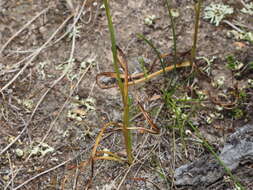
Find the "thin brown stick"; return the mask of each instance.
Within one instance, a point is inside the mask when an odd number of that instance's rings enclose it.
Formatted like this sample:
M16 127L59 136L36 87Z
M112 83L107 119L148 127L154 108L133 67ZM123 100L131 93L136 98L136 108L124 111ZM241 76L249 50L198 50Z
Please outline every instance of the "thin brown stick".
M24 182L13 189L13 190L17 190L24 186L25 185L26 185L32 181L43 175L61 167L70 162L74 160L84 153L85 152L90 151L88 150L92 149L92 146L89 146L88 148L82 151L76 155L72 158L69 159L65 161L60 164L57 165L51 168L36 175L31 178L30 178Z
M11 85L18 77L18 76L22 74L23 72L33 60L37 57L40 52L54 37L67 22L72 16L72 15L68 17L60 26L52 35L42 46L33 53L31 58L23 67L13 78L13 79L8 82L0 91L0 93L1 93ZM35 107L30 117L30 118L23 129L17 137L8 145L0 152L0 156L2 154L12 146L23 134L26 130L27 130L28 126L32 120L34 115L38 108L41 103L46 95L46 92L41 98ZM48 92L50 90L49 88Z
M56 169L64 165L74 159L70 159L66 161L64 161L64 162L60 164L55 166L55 167L49 169L36 175L31 178L30 178L18 186L13 189L13 190L17 190L19 189L30 182L39 177Z
M10 183L13 190L14 186L14 182L13 184L14 175L13 164L12 166L11 159L8 151L7 154L7 155L9 163L11 176L12 177L11 180L5 188L4 190L6 190L8 187Z
M44 49L50 42L55 36L65 25L73 16L74 15L70 15L59 27L45 43L33 53L31 55L19 62L20 63L26 60L26 59L31 57L31 58L22 68L13 78L13 79L8 82L2 89L1 87L0 93L2 92L10 86L23 72L37 56L38 56L42 49Z
M33 19L28 22L19 30L11 37L9 38L7 42L3 45L0 51L0 55L1 55L3 51L13 39L14 39L26 28L34 21L43 14L47 12L51 7L48 7L46 8L36 15Z
M18 173L20 169L16 170L15 169L15 173L14 170L12 174L12 179L7 183L4 189L5 190L7 190L10 184L13 183L14 179ZM12 187L12 189L13 189L13 188Z
M58 120L60 115L68 103L77 86L78 86L81 81L91 66L92 65L89 65L83 74L80 78L79 80L69 95L68 99L65 101L61 108L56 117L52 122L50 125L50 126L42 140L41 139L40 145L44 142L50 133L57 120ZM44 98L46 95L50 90L51 89L65 76L63 72L63 75L56 80L58 81L55 81L52 85L46 92L43 96ZM31 154L27 157L26 162L30 158Z

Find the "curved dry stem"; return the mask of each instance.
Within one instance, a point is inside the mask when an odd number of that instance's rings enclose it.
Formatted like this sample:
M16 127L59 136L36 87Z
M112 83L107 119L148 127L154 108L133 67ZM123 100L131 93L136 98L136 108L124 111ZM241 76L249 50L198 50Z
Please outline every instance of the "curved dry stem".
M106 160L115 161L125 164L123 163L127 163L125 162L127 161L120 158L113 156L98 156L93 159L94 161L97 160Z
M97 136L97 138L96 138L94 146L92 152L91 157L93 158L97 157L96 156L97 149L101 140L106 129L110 127L111 126L115 126L121 128L122 128L122 125L115 122L108 122L110 123L106 123L103 128L102 128Z
M129 76L128 78L129 80L131 79L133 80L128 82L128 86L136 85L137 84L148 81L149 80L160 75L161 74L165 71L166 72L172 71L174 68L178 68L187 67L191 65L189 61L186 61L175 65L171 65L160 70L150 74L146 76L143 76L146 74L142 73L134 74ZM111 85L105 85L100 83L99 79L102 77L109 77L113 79L117 76L116 75L114 72L102 72L97 75L96 80L97 84L100 88L105 89L114 88L118 86L113 84ZM123 76L125 75L120 75L121 78L125 77ZM135 79L138 78L140 78L139 79ZM141 78L138 77L143 77Z

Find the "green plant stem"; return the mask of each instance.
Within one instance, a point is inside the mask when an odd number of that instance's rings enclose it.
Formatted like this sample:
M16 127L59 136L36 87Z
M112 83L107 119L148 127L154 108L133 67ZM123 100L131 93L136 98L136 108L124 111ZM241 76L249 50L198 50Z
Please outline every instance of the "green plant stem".
M145 36L141 34L137 34L137 37L147 43L155 52L158 58L163 70L163 74L165 75L166 71L165 72L165 67L164 62L161 56L161 53L159 51L154 45L151 41L152 40L148 40Z
M108 26L110 34L112 48L113 60L113 64L115 72L116 72L118 85L119 85L122 96L123 98L124 91L122 79L121 80L120 75L119 66L117 60L117 51L116 44L115 33L114 29L110 12L109 3L108 5L108 0L103 0L106 12L106 14L108 22Z
M169 0L165 0L168 10L168 12L170 19L172 27L173 43L174 60L174 65L178 64L177 63L177 40L175 28L175 23L171 12L171 8L170 5Z
M196 2L194 6L195 12L195 26L194 30L193 45L191 52L191 63L192 65L195 61L196 57L197 39L198 37L199 23L201 10L202 2L203 0L198 0L197 4Z
M124 88L124 95L123 99L124 107L123 126L123 134L125 139L126 149L128 159L128 163L131 165L133 161L132 151L132 147L131 132L128 128L129 124L129 103L128 88L128 73L126 73L125 77ZM128 66L126 63L126 70L125 72L128 72Z
M123 133L125 141L126 146L126 150L127 154L128 162L130 165L133 163L132 146L132 142L131 131L128 129L127 129L129 125L129 104L128 97L129 96L125 97L124 109L123 128Z
M131 165L133 161L132 148L131 134L129 128L128 130L129 122L129 111L128 92L128 84L124 85L123 84L122 80L120 77L119 67L117 59L117 52L116 43L115 34L114 30L111 16L109 7L108 0L103 0L104 6L105 6L106 14L108 22L108 25L110 33L112 48L113 60L114 66L114 70L116 73L118 83L122 97L123 102L124 106L123 121L123 129L122 129L125 142L126 151L127 153L128 163ZM127 83L126 80L125 83Z

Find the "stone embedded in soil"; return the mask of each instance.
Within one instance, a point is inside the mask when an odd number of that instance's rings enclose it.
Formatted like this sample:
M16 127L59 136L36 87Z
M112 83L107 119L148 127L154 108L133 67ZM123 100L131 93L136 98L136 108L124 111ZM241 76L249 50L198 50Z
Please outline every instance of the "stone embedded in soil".
M199 185L207 186L213 183L221 178L226 174L225 169L221 165L214 157L213 155L207 155L200 159L196 161L189 164L184 165L176 169L175 174L175 180L176 180L175 184L179 186L184 186L188 185L195 186L201 186ZM231 135L228 138L224 147L219 155L220 160L226 165L226 167L233 171L238 168L239 164L248 163L253 163L253 125L248 124L244 126Z

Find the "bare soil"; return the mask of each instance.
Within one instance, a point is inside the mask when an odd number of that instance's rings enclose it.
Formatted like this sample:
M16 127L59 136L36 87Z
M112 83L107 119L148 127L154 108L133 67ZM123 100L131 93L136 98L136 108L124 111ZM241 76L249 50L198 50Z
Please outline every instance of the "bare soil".
M0 101L0 189L85 189L91 174L90 167L79 167L89 158L96 138L103 125L110 121L120 122L122 118L122 102L118 88L100 89L96 84L96 75L101 72L113 70L110 39L105 12L100 1L90 0L82 7L83 1L76 0L34 1L1 0L0 5L0 86L1 90ZM210 74L196 75L189 79L191 68L184 68L173 74L166 74L168 78L176 78L180 85L172 98L188 96L192 98L198 97L198 91L208 92L208 98L199 103L185 103L186 107L181 107L184 113L189 114L189 118L218 153L225 141L226 137L244 124L252 121L253 99L253 87L248 85L248 80L253 78L252 68L233 72L227 67L226 56L232 55L245 65L253 61L252 43L230 37L226 34L233 28L223 22L217 27L202 18L200 22L197 51L197 57L216 58L210 67ZM150 81L130 88L130 95L133 99L131 113L133 125L147 125L145 119L139 113L135 99L136 95L140 97L144 106L162 132L158 136L145 133L133 132L133 150L136 160L130 168L126 165L110 161L97 161L94 167L94 179L91 189L191 189L191 187L173 187L173 172L175 168L210 153L197 139L193 131L186 123L183 129L183 136L179 128L174 128L173 111L163 100L163 76L159 76ZM142 57L151 62L156 59L155 53L147 44L138 38L136 34L143 34L154 43L161 53L172 53L173 42L170 21L164 1L150 0L127 1L111 0L110 5L116 33L117 43L125 53L131 72L138 70L138 58ZM178 52L186 52L191 49L194 29L194 1L185 0L175 1L172 6L179 12L179 17L175 18L176 25ZM105 135L100 149L108 149L113 152L125 154L121 133L110 132ZM253 23L252 16L240 13L240 0L223 2L235 8L235 13L227 19L232 22L236 20L245 25L247 30L252 31ZM252 190L252 165L246 165L233 172L245 187ZM233 184L227 176L206 189L233 189ZM197 66L202 72L208 64L202 59L198 59ZM145 18L153 15L157 16L151 26L144 23ZM220 85L211 85L221 78L225 81ZM206 0L203 7L215 1ZM153 68L161 69L158 62ZM223 109L217 111L217 105ZM193 135L185 134L186 130ZM196 187L193 189L201 189L204 187Z

